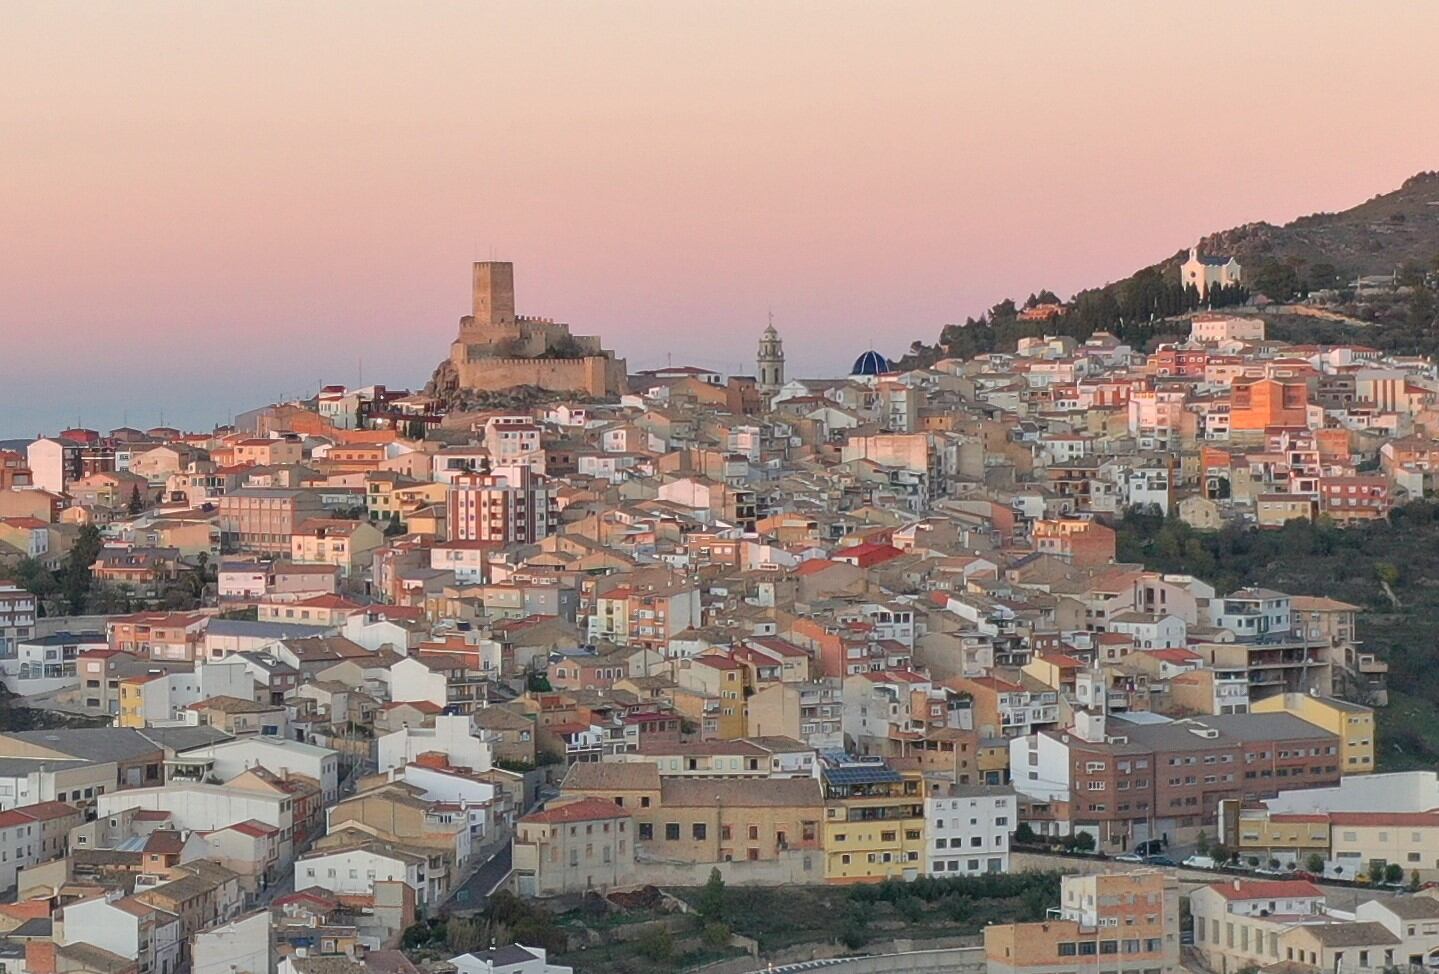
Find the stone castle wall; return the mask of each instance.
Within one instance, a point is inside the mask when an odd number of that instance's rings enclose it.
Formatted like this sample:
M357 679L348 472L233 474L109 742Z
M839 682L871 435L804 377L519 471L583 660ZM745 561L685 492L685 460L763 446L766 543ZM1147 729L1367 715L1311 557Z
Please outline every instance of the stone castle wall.
M457 344L452 357L460 388L482 391L496 391L519 386L532 386L555 392L579 392L590 396L599 397L625 390L625 361L606 356L595 355L574 359L542 359L511 357L492 357L468 358L463 345Z

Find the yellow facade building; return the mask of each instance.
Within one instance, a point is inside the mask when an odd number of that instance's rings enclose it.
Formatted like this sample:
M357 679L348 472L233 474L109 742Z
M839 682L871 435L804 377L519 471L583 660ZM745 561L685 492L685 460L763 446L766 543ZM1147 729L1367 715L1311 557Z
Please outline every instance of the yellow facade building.
M1337 735L1341 742L1341 773L1347 775L1371 773L1374 769L1374 744L1375 736L1374 713L1372 708L1330 697L1299 693L1283 693L1251 703L1251 711L1255 713L1288 713Z
M922 872L925 848L924 827L924 789L919 771L899 771L881 762L861 761L825 767L822 772L825 806L823 843L826 881L833 883L873 882L891 878L913 879Z

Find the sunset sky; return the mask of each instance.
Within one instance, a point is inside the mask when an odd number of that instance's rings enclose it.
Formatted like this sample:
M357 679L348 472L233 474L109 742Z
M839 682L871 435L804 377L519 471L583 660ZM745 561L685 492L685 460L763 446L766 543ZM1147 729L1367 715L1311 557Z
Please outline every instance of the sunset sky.
M1439 3L1136 3L682 2L88 2L5 0L0 26L0 437L31 436L71 424L208 427L237 411L333 382L369 381L418 388L443 356L467 305L470 260L513 259L520 311L568 320L579 334L600 333L635 369L676 361L751 373L755 342L772 310L794 374L838 373L870 343L891 355L1004 297L1105 283L1231 224L1347 207L1439 164Z

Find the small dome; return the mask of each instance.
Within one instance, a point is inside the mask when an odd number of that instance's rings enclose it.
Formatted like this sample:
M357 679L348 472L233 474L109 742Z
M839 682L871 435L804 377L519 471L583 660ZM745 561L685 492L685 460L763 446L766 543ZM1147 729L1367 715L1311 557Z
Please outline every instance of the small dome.
M886 358L872 348L857 358L852 368L851 375L868 376L876 376L890 371L890 364Z

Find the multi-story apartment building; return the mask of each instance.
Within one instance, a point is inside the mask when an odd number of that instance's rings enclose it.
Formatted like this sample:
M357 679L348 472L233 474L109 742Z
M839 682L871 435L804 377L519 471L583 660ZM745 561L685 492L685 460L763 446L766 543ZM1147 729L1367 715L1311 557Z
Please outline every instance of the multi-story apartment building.
M749 699L747 707L749 736L778 736L796 739L817 750L836 750L844 747L843 722L844 708L842 687L834 680L799 683L779 683L758 689Z
M464 472L456 474L450 482L446 500L446 523L451 540L496 542L504 544L532 544L542 540L554 532L557 521L556 501L547 478L535 472L528 464L516 463L497 467L491 472Z
M1104 971L1125 974L1172 974L1180 970L1178 883L1173 875L1154 870L1084 876L1068 875L1061 879L1061 904L1049 919L1037 922L990 925L984 929L985 962L990 974L1099 974Z
M1015 792L1010 788L973 785L949 787L947 793L925 797L926 875L937 877L1008 872L1010 867L1010 837L1017 824L1018 807Z
M37 598L29 592L7 581L0 581L0 661L16 659L18 652L19 644L33 635L37 610Z
M1221 800L1266 797L1289 785L1320 787L1338 782L1341 773L1339 737L1289 714L1243 714L1142 722L1080 711L1069 730L1047 730L1011 741L1010 763L1014 788L1027 798L1036 829L1064 834L1081 830L1093 834L1102 850L1122 850L1143 839L1191 840L1206 825L1212 827Z
M318 491L299 488L265 487L243 487L230 492L219 499L218 507L221 542L225 549L272 555L288 555L292 548L292 536L304 521L323 514L323 499Z
M1288 713L1335 734L1341 741L1341 769L1344 774L1368 774L1375 768L1375 719L1373 708L1336 698L1320 696L1316 693L1284 693L1268 697L1255 703L1251 708L1254 713Z
M607 640L622 645L635 645L663 649L676 634L701 623L700 588L692 583L678 581L672 584L656 585L620 586L595 596L593 613L588 617L588 636L591 641Z
M825 792L824 831L825 881L836 883L868 882L891 878L913 879L925 870L925 809L922 777L918 771L901 771L880 760L847 760L826 764L821 769L821 781Z

